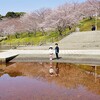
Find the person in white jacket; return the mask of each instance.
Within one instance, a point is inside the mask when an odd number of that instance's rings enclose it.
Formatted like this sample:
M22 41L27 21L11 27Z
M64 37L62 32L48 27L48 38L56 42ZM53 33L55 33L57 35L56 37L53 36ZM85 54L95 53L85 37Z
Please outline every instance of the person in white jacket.
M53 58L53 47L51 45L49 48L49 57L51 61Z

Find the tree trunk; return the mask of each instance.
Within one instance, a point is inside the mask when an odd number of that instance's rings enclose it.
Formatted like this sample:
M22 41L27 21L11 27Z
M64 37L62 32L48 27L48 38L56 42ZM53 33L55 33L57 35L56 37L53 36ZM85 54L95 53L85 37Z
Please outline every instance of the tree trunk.
M45 32L42 26L41 28L43 37L45 34Z
M62 30L61 26L58 26L58 31L60 36L62 36Z

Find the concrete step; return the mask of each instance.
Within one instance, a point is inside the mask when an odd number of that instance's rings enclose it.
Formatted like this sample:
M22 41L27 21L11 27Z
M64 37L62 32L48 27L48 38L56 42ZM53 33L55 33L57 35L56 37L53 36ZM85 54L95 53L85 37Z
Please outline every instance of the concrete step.
M9 61L18 55L18 53L17 52L7 51L5 52L1 52L0 55L0 63L7 63L5 62Z

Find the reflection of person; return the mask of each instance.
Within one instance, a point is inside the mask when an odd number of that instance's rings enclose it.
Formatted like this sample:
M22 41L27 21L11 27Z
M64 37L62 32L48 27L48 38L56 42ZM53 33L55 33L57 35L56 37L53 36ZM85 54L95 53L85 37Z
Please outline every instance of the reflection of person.
M52 62L50 62L50 66L49 71L50 76L58 76L59 74L59 69L58 64L57 62L55 67L54 68Z
M59 54L59 48L57 43L54 45L56 45L55 50L56 58L59 59L58 52Z
M55 73L53 67L52 66L52 62L50 62L50 66L49 73L51 76Z
M59 73L59 70L58 63L56 63L55 71L56 75L57 77Z
M51 61L53 58L53 47L51 45L49 48L49 57Z
M50 75L53 75L54 74L54 70L53 67L50 67L49 71Z

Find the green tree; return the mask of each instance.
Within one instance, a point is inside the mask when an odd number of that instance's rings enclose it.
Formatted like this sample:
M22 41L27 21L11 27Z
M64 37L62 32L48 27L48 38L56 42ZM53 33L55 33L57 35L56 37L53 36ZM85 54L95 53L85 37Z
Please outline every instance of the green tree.
M0 20L2 20L2 15L0 13Z
M16 16L17 15L13 12L7 12L6 17L15 18Z
M7 12L6 16L4 17L12 18L16 18L21 16L25 14L24 12Z

